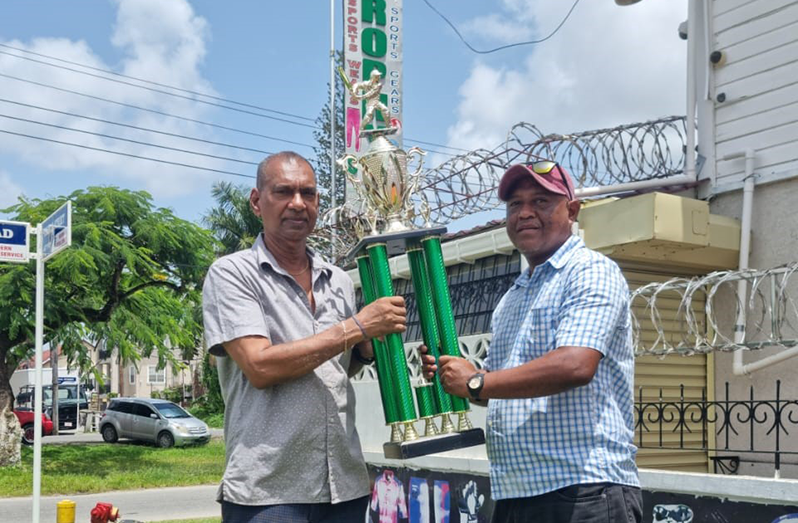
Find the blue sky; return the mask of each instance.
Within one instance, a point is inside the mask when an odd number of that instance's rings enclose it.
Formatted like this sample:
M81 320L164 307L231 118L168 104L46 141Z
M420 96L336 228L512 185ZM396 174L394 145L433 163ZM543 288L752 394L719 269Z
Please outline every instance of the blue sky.
M677 26L686 16L686 0L647 0L623 9L610 0L582 0L561 30L545 43L479 56L466 48L448 26L420 0L404 0L404 137L459 148L494 148L515 122L528 121L546 132L567 133L684 113L685 43L677 38ZM0 7L0 44L313 119L328 98L329 2L320 0L265 1L159 0L102 0L71 2L60 0L9 0ZM150 191L157 206L172 207L179 216L196 221L213 204L209 187L218 179L250 184L247 179L138 160L0 133L0 208L13 203L20 194L41 199L93 185L113 185ZM313 145L312 128L199 104L0 54L0 73L249 132ZM0 114L231 158L239 162L194 156L0 117L0 129L251 175L255 167L242 162L258 162L265 154L185 140L0 102ZM17 102L264 151L291 149L313 157L311 148L219 129L105 103L0 76L0 98ZM459 27L471 44L482 49L545 36L560 22L572 3L537 0L430 0ZM428 162L437 163L445 157L432 154ZM293 122L308 125L311 121L290 117ZM24 54L2 46L0 52ZM338 24L336 41L340 47L341 30Z

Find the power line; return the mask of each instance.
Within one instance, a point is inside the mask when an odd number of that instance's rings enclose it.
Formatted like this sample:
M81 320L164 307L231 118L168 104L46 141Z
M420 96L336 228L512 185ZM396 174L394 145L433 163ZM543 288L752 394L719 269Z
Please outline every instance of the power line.
M469 50L478 54L487 54L514 47L536 44L544 42L556 34L569 18L580 0L575 0L569 11L557 27L547 36L538 40L519 42L502 46L487 50L480 50L476 49L466 41L455 25L444 15L439 11L427 0L423 0L429 8L445 21L452 29Z
M133 109L139 110L177 119L233 132L269 139L276 139L276 138L258 133L252 132L194 119L157 110L126 103L59 87L0 73L0 77L3 77L47 88L80 96ZM313 145L294 142L299 145L304 145L313 148Z
M268 115L204 100L193 97L170 92L111 78L59 65L46 62L32 58L18 55L4 51L0 51L0 54L6 55L40 64L49 66L104 80L121 84L187 100L212 106L269 119L309 128L315 129L317 126Z
M177 87L92 66L69 60L0 43L1 47L57 61L124 78L179 91L197 96L201 96L227 103L282 115L315 123L314 119L292 113L267 108L251 104ZM322 131L320 127L289 121L231 107L213 103L181 95L100 76L85 72L6 52L0 50L0 54L14 57L94 77L171 96L175 96L193 101L254 115L286 122ZM442 148L469 152L468 150L437 143L414 139L406 137L408 141ZM448 154L438 151L429 151L441 154ZM314 147L307 144L294 144Z
M171 89L224 102L251 108L313 122L316 120L314 119L291 113L276 110L212 95L205 93L194 91L165 84L120 73L105 69L99 68L53 56L7 45L0 43L1 47L57 61L62 63L66 63L116 76Z
M54 128L106 138L152 147L199 156L251 165L258 165L258 163L194 151L168 146L156 144L100 133L78 129L66 126L22 118L8 115L0 113L0 117Z
M0 98L0 102L2 102L63 115L128 128L141 131L154 133L163 135L225 147L252 152L267 154L273 154L269 151L224 143L170 132L127 124L79 114L35 105L3 98ZM286 143L308 147L313 147L308 144L274 137L271 140L280 141Z
M436 147L441 147L454 150L465 152L471 152L470 150L462 148L450 146L445 145L441 144L408 138L405 139L410 142L433 146ZM438 152L437 150L432 152ZM446 154L445 152L440 154Z
M12 135L75 147L122 156L177 166L229 175L254 179L256 176L249 175L188 164L127 153L123 152L89 146L32 135L1 129L0 132Z
M277 138L270 136L203 121L157 110L126 103L55 86L2 73L0 73L0 77L3 77L47 88L109 103L124 107L152 113L168 117L234 132L268 139L277 140L284 142L307 147L315 149L314 145ZM437 153L445 156L452 157L452 154L431 150L429 152Z

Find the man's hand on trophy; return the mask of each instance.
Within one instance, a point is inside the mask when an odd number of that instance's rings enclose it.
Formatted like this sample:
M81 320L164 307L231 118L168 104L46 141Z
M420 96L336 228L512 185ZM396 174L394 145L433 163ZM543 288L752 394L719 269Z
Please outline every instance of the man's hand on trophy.
M461 397L466 398L470 397L467 387L467 382L477 371L474 365L464 358L441 355L437 363L425 345L420 345L419 349L422 368L422 374L426 379L431 380L436 372L438 374L445 391L451 394Z
M441 355L438 362L439 366L438 374L442 385L445 391L451 394L459 397L468 399L470 396L467 386L468 381L477 371L474 365L465 359L466 358Z
M421 367L423 377L431 381L438 369L435 358L430 354L427 346L423 344L418 347L420 355Z
M401 296L381 298L363 308L356 316L365 331L368 338L378 338L391 333L400 333L406 331L406 310L404 300Z

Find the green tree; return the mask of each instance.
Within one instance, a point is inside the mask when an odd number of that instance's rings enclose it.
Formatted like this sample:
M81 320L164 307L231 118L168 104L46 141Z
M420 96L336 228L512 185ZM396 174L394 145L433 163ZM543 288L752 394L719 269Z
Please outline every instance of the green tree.
M256 237L262 230L262 222L251 210L249 202L250 186L244 185L236 185L229 182L221 181L213 185L211 193L217 205L209 211L203 218L203 222L211 230L219 245L218 255L221 256L251 247Z
M154 207L151 196L145 192L108 187L91 187L63 197L48 200L26 199L3 211L13 215L12 219L38 224L67 200L73 204L73 246L48 261L45 273L44 341L54 346L60 343L69 360L89 370L90 355L82 340L104 340L106 347L116 347L123 362L134 362L143 357L157 356L160 364L188 359L200 344L202 330L200 309L201 281L214 256L214 240L210 233L197 225L174 216L170 210ZM19 362L32 356L34 347L35 309L35 263L24 265L0 265L0 420L8 419L14 400L9 378ZM7 447L11 441L0 434L0 465L14 464L19 458L19 440L15 452ZM15 429L12 423L0 426L8 430Z

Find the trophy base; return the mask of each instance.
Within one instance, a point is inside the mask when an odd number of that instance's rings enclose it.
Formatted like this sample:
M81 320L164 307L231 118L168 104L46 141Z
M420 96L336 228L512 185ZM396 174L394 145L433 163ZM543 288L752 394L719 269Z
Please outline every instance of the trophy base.
M414 441L397 443L390 442L384 443L383 447L384 457L391 459L408 459L425 455L484 444L485 440L484 431L480 428L476 428L453 434L444 434L436 436L424 437Z
M348 252L347 259L351 261L361 250L365 249L368 245L376 243L385 243L387 247L388 257L403 254L405 251L409 240L431 236L441 235L447 232L446 227L432 227L434 228L416 229L412 229L405 231L375 235L363 237L353 249Z

